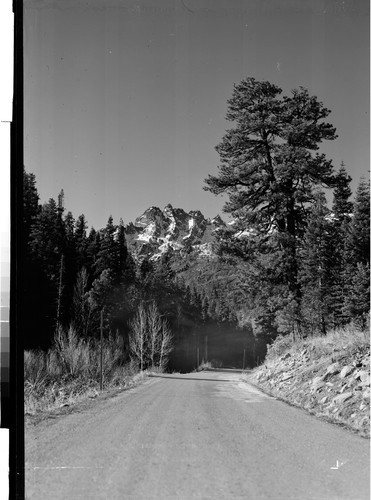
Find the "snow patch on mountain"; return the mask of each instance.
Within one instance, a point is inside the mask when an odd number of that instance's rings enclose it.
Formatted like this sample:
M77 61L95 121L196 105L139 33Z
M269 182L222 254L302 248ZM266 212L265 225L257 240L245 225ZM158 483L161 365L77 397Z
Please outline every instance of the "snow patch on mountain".
M180 208L175 208L169 203L163 210L153 206L148 209L132 223L126 225L125 232L128 246L135 258L141 258L145 256L155 259L158 258L164 253L170 249L174 251L181 251L184 249L197 252L200 256L213 256L217 232L227 227L225 223L219 215L211 219L206 219L199 210L187 212Z

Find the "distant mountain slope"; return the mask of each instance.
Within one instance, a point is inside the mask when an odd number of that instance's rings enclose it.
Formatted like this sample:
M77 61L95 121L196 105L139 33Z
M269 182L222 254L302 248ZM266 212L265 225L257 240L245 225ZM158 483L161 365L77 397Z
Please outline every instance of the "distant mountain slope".
M184 250L182 249L195 251L201 255L212 255L217 233L219 230L228 227L218 214L214 219L205 218L201 212L197 210L188 213L180 208L174 208L169 203L162 211L157 207L150 207L132 223L128 224L125 230L127 242L129 249L135 258L148 257L155 259L160 257L163 253L170 249L177 251Z

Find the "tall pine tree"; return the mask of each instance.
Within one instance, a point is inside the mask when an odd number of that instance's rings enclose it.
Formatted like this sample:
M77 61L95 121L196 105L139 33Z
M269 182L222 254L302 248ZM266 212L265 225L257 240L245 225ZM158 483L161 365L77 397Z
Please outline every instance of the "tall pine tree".
M36 182L35 175L31 173L27 173L24 169L23 174L23 237L25 245L28 245L29 240L31 231L32 228L40 211L41 208L39 204L39 195L36 186Z
M352 193L350 185L352 178L348 174L345 168L344 162L342 162L338 173L336 176L336 185L334 189L334 194L332 210L336 221L338 226L341 226L344 220L349 222L353 207L353 204L350 200Z
M259 82L252 78L247 78L234 87L232 98L228 102L227 120L234 122L234 127L229 129L216 149L220 157L219 175L207 177L205 189L215 194L225 193L230 197L223 210L233 215L243 229L252 225L261 233L268 234L274 228L280 236L279 244L284 251L287 267L284 279L290 292L299 306L301 299L301 292L298 280L298 260L297 253L298 243L303 233L309 204L314 200L314 188L321 186L335 186L335 178L331 161L317 152L322 141L336 139L335 129L332 125L324 121L330 113L316 97L310 96L307 90L301 87L293 91L290 97L280 97L281 89L267 81Z
M332 321L334 327L344 326L348 320L347 315L344 314L344 310L346 287L345 277L346 275L346 267L345 244L348 236L353 207L353 203L349 200L352 194L350 183L352 179L347 173L343 161L337 175L337 184L334 191L332 210L333 216L331 227L331 242L332 250L331 285L330 296L332 315Z
M324 193L319 193L308 220L308 225L304 236L300 253L301 260L300 277L302 288L303 297L302 306L302 313L307 329L313 334L319 333L325 335L329 327L330 307L329 301L330 297L331 283L332 251L331 253L331 223L329 219L330 212L326 205L326 199Z
M361 178L357 189L354 204L353 216L349 225L349 229L348 236L345 242L344 258L345 262L344 283L345 292L344 311L344 316L357 323L363 328L365 327L370 309L369 293L370 285L370 182Z

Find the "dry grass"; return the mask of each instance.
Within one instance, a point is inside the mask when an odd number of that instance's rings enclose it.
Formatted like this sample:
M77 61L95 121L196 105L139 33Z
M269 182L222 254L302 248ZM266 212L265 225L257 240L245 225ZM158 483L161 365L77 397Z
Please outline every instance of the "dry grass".
M71 405L87 397L94 397L98 394L100 387L100 345L97 341L80 339L72 327L67 332L60 330L56 336L53 347L46 352L38 351L28 351L24 352L25 408L25 414L34 415L39 412L46 411L59 407ZM116 336L111 336L103 341L103 374L104 388L125 387L132 384L138 373L138 365L128 361L124 350L122 337Z
M348 327L332 331L323 337L314 337L307 340L307 344L314 347L314 351L323 355L332 355L336 356L339 351L348 349L361 350L370 345L370 331L361 331L354 327Z
M290 336L278 337L272 345L268 347L266 359L266 364L274 362L279 358L283 356L288 352L293 353L307 349L311 350L311 359L331 358L335 360L341 358L344 352L352 351L357 352L368 348L370 344L370 331L362 331L350 325L349 326L331 331L325 336L315 336L294 342Z
M206 362L203 360L202 360L200 365L198 366L197 371L208 370L206 369L212 368L212 363L210 362Z

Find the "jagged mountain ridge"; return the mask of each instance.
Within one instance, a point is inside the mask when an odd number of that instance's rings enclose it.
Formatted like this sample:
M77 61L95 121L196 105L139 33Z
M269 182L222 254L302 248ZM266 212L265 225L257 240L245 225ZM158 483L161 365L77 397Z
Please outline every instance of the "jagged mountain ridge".
M148 209L132 223L128 224L125 229L126 238L129 249L135 258L148 257L156 259L169 249L176 251L188 250L190 249L197 252L201 255L208 256L212 256L214 244L216 240L216 235L218 231L227 227L225 223L219 215L211 219L204 217L202 213L198 210L187 212L180 208L174 208L169 203L163 210L153 206Z

